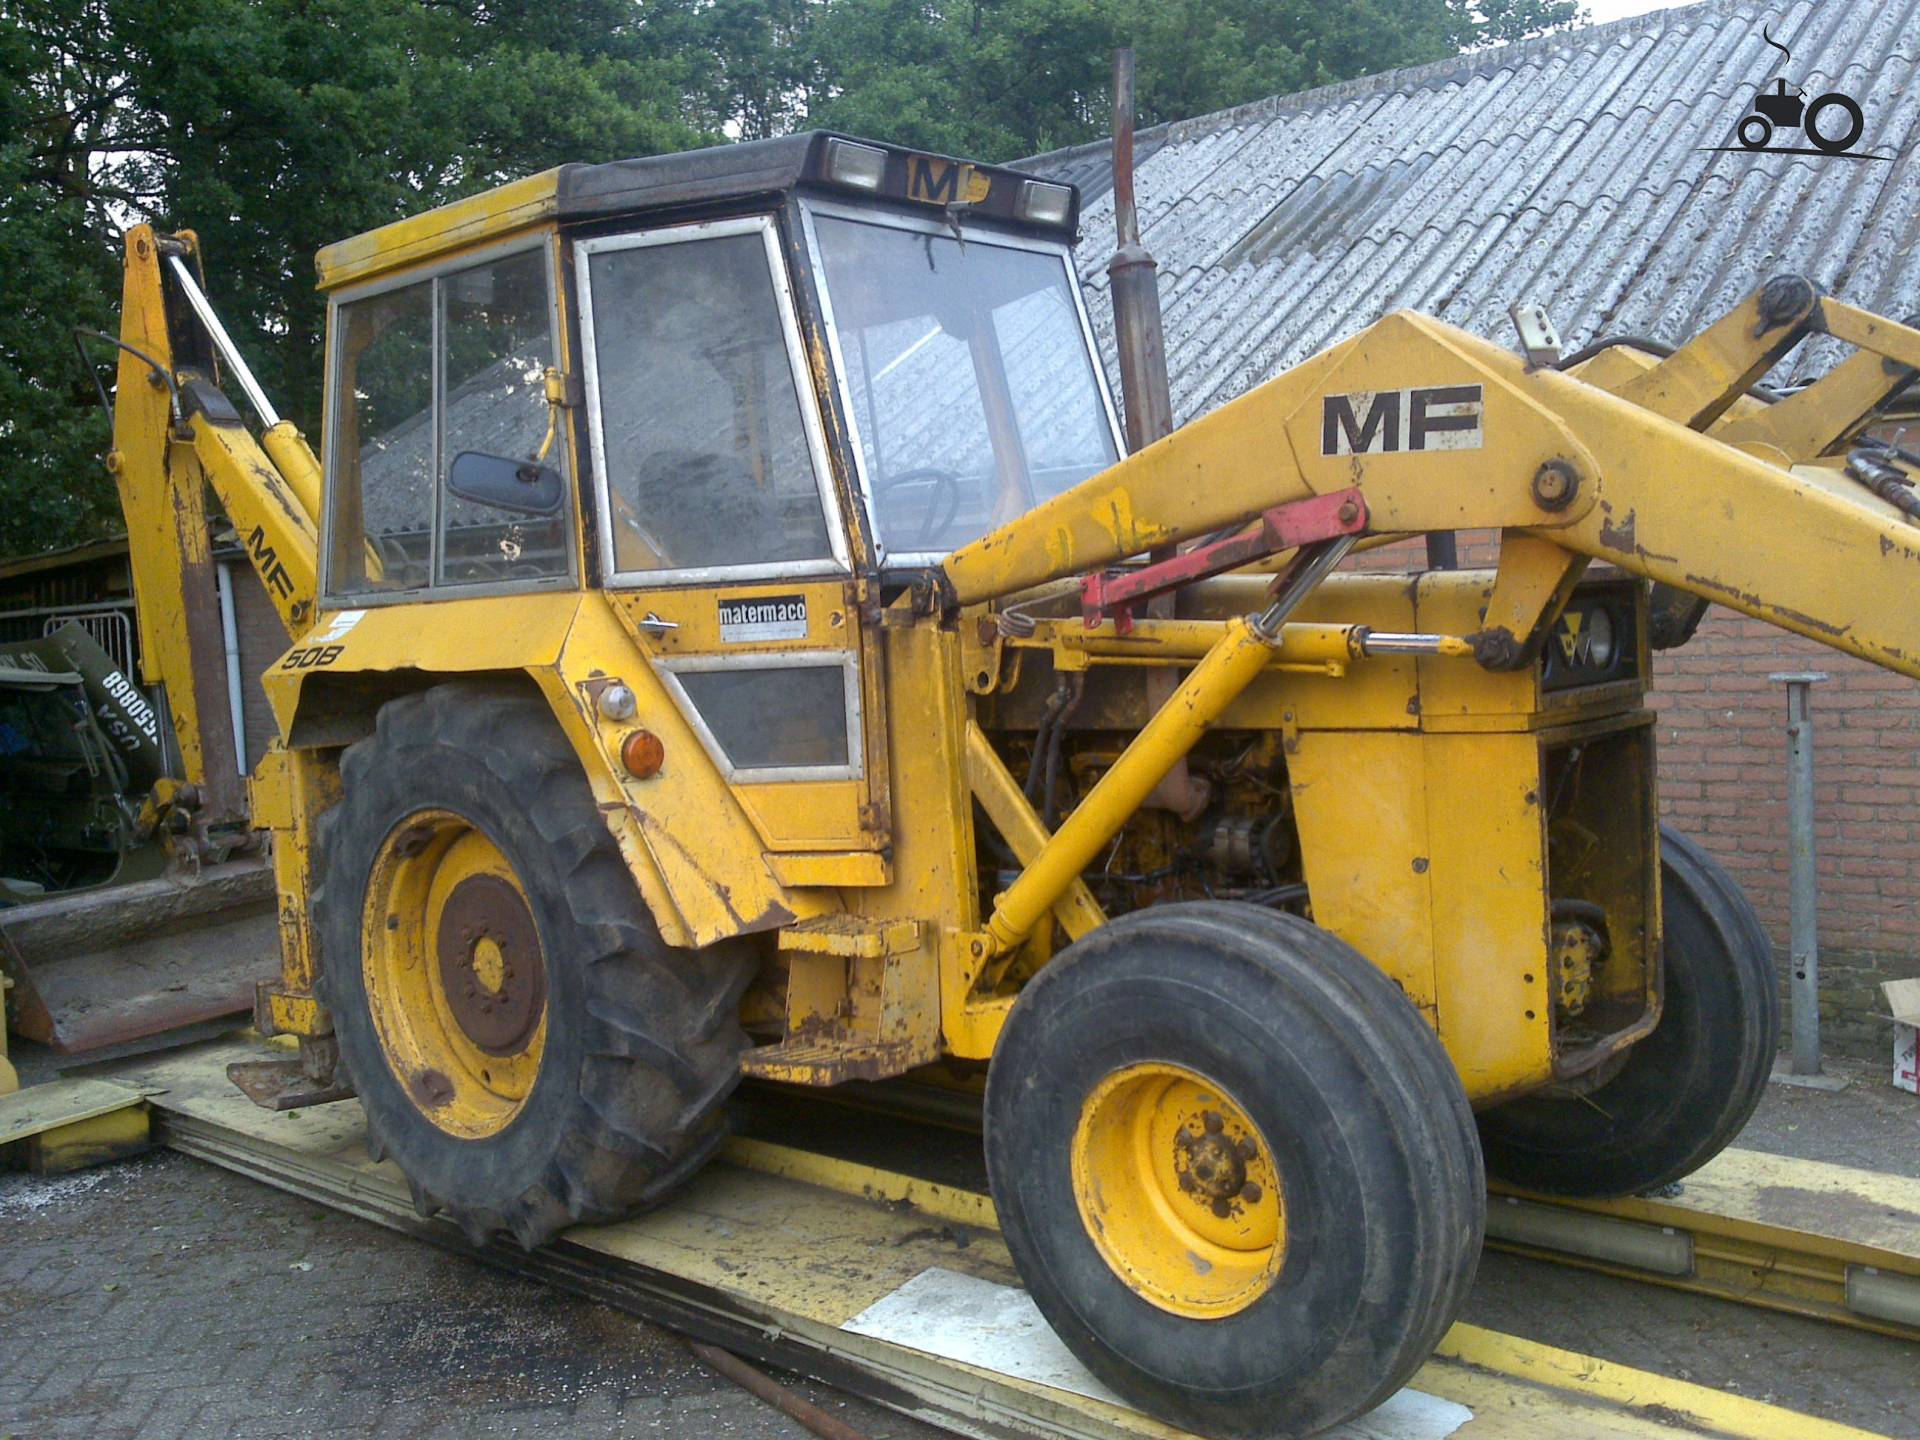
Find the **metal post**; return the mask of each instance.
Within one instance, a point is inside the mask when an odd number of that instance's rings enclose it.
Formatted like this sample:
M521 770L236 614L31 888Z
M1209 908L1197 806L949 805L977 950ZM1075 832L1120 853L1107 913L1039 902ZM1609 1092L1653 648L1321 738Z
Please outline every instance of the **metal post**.
M1791 1074L1809 1078L1821 1074L1819 1035L1817 897L1814 833L1814 750L1810 700L1811 686L1830 678L1823 672L1779 672L1769 675L1771 681L1786 683L1788 704L1788 811L1790 858L1790 974Z

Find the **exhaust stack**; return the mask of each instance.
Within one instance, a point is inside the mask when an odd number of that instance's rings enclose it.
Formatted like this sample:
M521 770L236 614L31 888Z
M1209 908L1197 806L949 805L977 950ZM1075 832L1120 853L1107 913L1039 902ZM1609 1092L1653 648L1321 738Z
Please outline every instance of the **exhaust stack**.
M1157 263L1141 243L1134 190L1133 157L1134 105L1134 67L1131 47L1115 51L1113 94L1113 162L1117 248L1108 265L1124 411L1125 430L1129 451L1134 453L1171 432L1173 425L1160 304L1157 289Z

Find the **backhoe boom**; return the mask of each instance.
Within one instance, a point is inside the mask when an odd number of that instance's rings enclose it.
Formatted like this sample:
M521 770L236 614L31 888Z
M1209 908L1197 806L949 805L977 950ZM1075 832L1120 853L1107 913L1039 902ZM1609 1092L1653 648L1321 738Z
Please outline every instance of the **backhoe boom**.
M246 812L236 767L206 497L210 486L292 637L311 625L317 588L319 467L293 424L268 413L265 434L257 441L215 381L216 348L238 362L185 264L195 245L192 233L168 237L140 225L127 233L119 366L112 449L107 458L126 516L141 635L143 679L164 689L180 751L183 779L199 789L199 827L240 826ZM247 390L259 393L240 366Z

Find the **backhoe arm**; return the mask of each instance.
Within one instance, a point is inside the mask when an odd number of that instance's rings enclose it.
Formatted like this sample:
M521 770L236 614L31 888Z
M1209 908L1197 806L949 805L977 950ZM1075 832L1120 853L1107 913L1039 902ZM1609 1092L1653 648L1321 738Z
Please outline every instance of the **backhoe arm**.
M233 763L233 736L206 499L210 485L292 637L306 631L314 615L319 467L296 428L267 411L265 434L257 442L214 380L218 350L260 406L265 405L187 268L194 244L192 235L164 236L138 225L127 234L113 446L106 463L115 477L127 525L139 617L144 679L164 688L180 750L185 780L201 789L203 825L239 824L245 819L241 788Z
M1792 464L1834 447L1920 366L1920 332L1822 299L1803 281L1785 306L1764 291L1680 351L1611 392L1567 373L1536 368L1495 345L1423 315L1396 313L948 557L945 578L959 604L978 603L1244 524L1276 506L1358 487L1377 535L1492 528L1504 532L1499 573L1476 651L1494 669L1526 662L1586 561L1597 558L1913 676L1920 673L1920 527L1882 493L1905 499L1898 464L1877 485L1833 464ZM1769 433L1749 423L1727 439L1708 431L1792 343L1822 329L1874 353L1830 387L1839 409L1805 402Z

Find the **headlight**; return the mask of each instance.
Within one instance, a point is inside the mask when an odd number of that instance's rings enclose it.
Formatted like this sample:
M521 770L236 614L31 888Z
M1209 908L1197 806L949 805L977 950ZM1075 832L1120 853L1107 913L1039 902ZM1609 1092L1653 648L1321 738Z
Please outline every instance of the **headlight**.
M827 143L824 170L829 179L843 186L876 193L881 189L885 172L887 152L881 149L833 137Z
M1073 192L1069 187L1034 181L1025 181L1020 188L1016 202L1016 218L1026 222L1041 225L1065 225L1072 208Z
M1606 669L1612 665L1616 652L1616 636L1610 614L1605 609L1595 608L1586 612L1579 646L1586 664L1596 669Z

